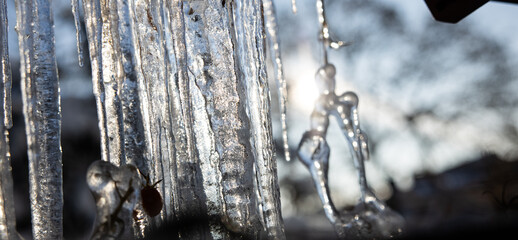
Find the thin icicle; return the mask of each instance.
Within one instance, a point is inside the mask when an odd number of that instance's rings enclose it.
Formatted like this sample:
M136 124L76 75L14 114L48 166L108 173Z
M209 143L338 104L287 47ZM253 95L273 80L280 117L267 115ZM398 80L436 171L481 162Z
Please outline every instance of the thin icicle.
M60 137L61 133L61 118L59 88L54 40L54 27L51 6L47 0L17 0L17 26L20 52L21 72L21 82L28 150L30 195L32 212L33 235L34 239L63 239L63 220L62 157Z
M0 24L1 22L0 31L0 39L1 45L0 47L1 75L3 87L3 100L4 122L4 126L8 129L12 127L12 116L11 109L12 111L11 90L12 81L11 76L11 68L9 59L8 44L8 24L7 17L6 0L0 0Z
M106 106L104 90L104 85L102 81L102 66L101 39L102 25L100 8L100 4L98 0L83 0L84 15L86 26L86 31L88 40L90 59L92 71L92 75L93 91L96 99L98 122L100 132L101 148L101 159L105 161L109 161L109 152L107 126Z
M80 67L83 67L84 61L83 41L82 34L81 35L82 30L80 20L80 13L79 0L71 0L72 13L73 13L76 30L76 40L78 56L78 62Z
M288 140L287 117L287 91L286 80L284 76L279 41L277 21L276 16L275 7L272 0L264 0L263 3L264 13L264 17L266 21L266 30L270 52L275 73L275 78L277 83L279 95L279 99L281 118L282 135L283 141L283 145L285 156L286 162L291 160ZM293 10L296 11L296 8Z

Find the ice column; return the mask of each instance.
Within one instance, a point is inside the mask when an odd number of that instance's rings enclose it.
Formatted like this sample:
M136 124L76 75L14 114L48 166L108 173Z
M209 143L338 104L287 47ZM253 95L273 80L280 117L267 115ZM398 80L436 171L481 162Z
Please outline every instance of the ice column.
M30 195L32 213L33 235L35 239L62 239L62 210L63 204L61 147L60 143L61 125L60 99L56 60L55 56L53 18L50 1L44 0L32 0L24 1L18 0L16 4L17 10L17 26L20 52L22 88L22 94L28 147Z
M0 101L3 108L4 114L0 116L0 133L1 131L0 138L0 239L19 239L18 233L16 231L16 222L14 208L13 187L13 183L11 171L8 133L7 129L11 126L10 116L11 106L10 91L11 93L11 70L9 60L7 38L8 28L7 17L6 0L0 0L0 55L1 63L0 68L1 72L0 91Z

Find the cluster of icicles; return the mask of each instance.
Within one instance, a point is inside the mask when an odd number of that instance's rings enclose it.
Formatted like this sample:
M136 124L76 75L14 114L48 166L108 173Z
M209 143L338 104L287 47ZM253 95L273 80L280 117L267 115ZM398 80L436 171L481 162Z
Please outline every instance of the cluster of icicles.
M102 161L93 162L87 173L87 181L97 205L97 218L92 235L92 239L108 239L145 237L151 226L157 226L166 219L187 219L207 213L208 217L201 220L208 223L195 231L178 233L181 237L226 239L233 237L232 232L253 238L285 239L281 212L270 123L268 89L263 47L268 44L280 95L282 134L286 160L290 160L286 123L286 83L283 75L273 0L253 1L190 1L84 0L83 7L101 135ZM368 189L363 162L368 157L367 138L360 128L357 109L358 97L350 91L338 96L334 93L335 67L327 62L326 48L346 45L329 39L322 0L317 2L324 46L324 65L316 72L321 94L311 118L311 130L305 133L297 151L299 159L309 168L328 218L334 226L340 238L385 238L400 234L403 219L383 203ZM33 234L35 239L63 239L63 207L61 145L61 113L51 4L43 0L17 0L16 4L21 66L22 89L28 148ZM20 239L15 227L14 203L8 144L8 130L11 126L11 71L7 46L7 16L6 0L0 0L1 77L3 113L0 117L3 123L0 140L0 239ZM358 172L362 192L360 202L352 212L340 213L335 209L329 194L327 175L329 149L325 138L330 114L335 116L350 145ZM80 7L77 0L72 0L72 11L75 19L79 64L83 65ZM145 204L144 189L154 195L152 202ZM268 42L260 42L265 31ZM222 161L225 159L245 159L241 161ZM243 97L247 106L238 105ZM246 134L239 129L251 129ZM217 79L230 79L222 83ZM191 187L202 186L199 191ZM222 216L216 220L210 216ZM244 89L245 97L239 94Z

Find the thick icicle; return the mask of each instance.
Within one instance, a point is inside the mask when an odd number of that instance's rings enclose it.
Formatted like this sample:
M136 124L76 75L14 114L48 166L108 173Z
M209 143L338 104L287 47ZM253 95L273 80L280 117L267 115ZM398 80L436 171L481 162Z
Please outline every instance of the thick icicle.
M140 197L140 180L138 171L136 167L130 164L118 167L108 162L99 160L92 163L87 170L86 180L92 194L96 202L97 212L97 217L91 239L132 239L134 235L131 226L134 208Z
M271 127L270 108L269 89L266 72L264 48L265 42L259 37L254 39L247 36L259 36L264 30L264 24L261 16L257 14L260 10L260 1L238 1L234 10L235 31L236 41L238 69L242 74L241 82L245 86L247 113L249 118L251 135L250 143L255 160L256 172L258 183L258 191L263 219L269 239L285 239L284 226L280 211L280 196L278 191L276 165ZM266 17L266 24L270 39L270 45L275 63L276 77L279 82L281 95L286 93L281 66L280 59L273 6L271 2L263 4ZM285 117L285 99L281 99L282 116ZM285 148L287 155L289 150L285 141ZM285 124L282 129L285 130Z
M210 39L217 38L217 41L228 40L228 35L223 34L216 37L216 28L225 22L217 20L221 18L223 9L213 1L195 3L191 2L183 8L188 9L187 14L184 14L185 28L185 42L190 44L186 44L186 52L190 93L191 97L194 136L195 144L197 148L197 156L199 160L201 174L203 177L203 189L206 197L205 204L207 208L207 214L212 217L209 218L209 225L212 237L213 239L229 238L228 234L224 231L224 227L216 216L224 216L224 201L221 199L222 193L220 186L221 176L219 169L220 161L220 154L217 150L216 133L213 128L211 122L217 119L213 114L215 108L211 101L213 95L210 86L213 80L211 73L214 69L213 64L219 62L219 58L212 58L209 45ZM207 24L213 21L214 25ZM226 67L220 70L225 71Z
M288 140L287 117L287 91L286 80L284 77L281 55L279 40L279 36L277 35L278 29L276 16L275 7L272 0L264 0L263 5L266 24L266 30L270 52L274 69L276 82L278 87L281 121L282 133L283 145L285 156L286 162L291 160Z
M257 212L255 193L252 189L254 177L253 168L254 159L249 144L250 136L247 117L241 80L245 76L240 76L236 68L237 60L232 56L242 54L242 49L235 48L235 34L232 30L232 23L237 23L236 16L243 13L237 13L237 4L245 1L233 2L226 1L223 6L221 1L207 1L205 9L199 7L186 21L186 28L187 32L194 31L194 37L198 34L207 39L204 49L197 49L198 55L190 58L198 65L195 74L198 76L196 82L207 102L206 107L211 128L215 136L215 148L219 156L219 161L215 162L219 176L219 186L221 193L222 206L223 212L221 221L228 230L252 238L256 238L261 225ZM197 38L190 38L187 46L196 46Z
M0 41L1 45L0 47L1 75L3 88L3 102L2 106L4 111L3 116L4 121L2 122L7 129L11 128L12 124L12 116L11 112L12 108L11 93L11 87L12 83L11 76L11 70L9 57L8 46L8 28L7 11L6 0L0 0Z
M174 214L173 194L175 190L174 181L175 169L171 163L175 157L175 138L172 132L172 122L176 121L170 113L170 99L168 85L169 80L166 65L168 58L165 48L166 39L170 41L165 35L163 26L168 25L163 23L165 19L162 13L164 9L161 1L136 0L138 1L129 1L129 9L135 58L134 62L139 92L141 117L144 130L142 136L146 145L144 151L144 158L149 160L139 165L139 169L156 181L162 179L163 181L157 186L163 197L164 205L160 217L150 218L137 206L139 214L135 226L137 236L144 237L147 230L167 219L173 219Z
M79 0L71 0L72 14L73 12L75 26L76 30L76 39L78 58L78 63L81 68L83 65L84 59L83 61L84 56L83 45L83 40L81 32L82 32L81 24L80 19L80 15Z
M19 239L18 233L16 231L16 221L14 209L13 181L12 179L9 148L9 141L7 128L10 128L11 122L5 118L10 118L11 102L10 95L11 90L10 79L11 76L7 45L7 30L8 26L7 21L6 0L0 0L0 41L2 45L0 48L1 66L1 75L2 81L0 81L0 101L2 106L4 106L4 114L0 116L0 122L5 122L5 124L0 126L0 239L12 240Z
M170 104L171 114L177 118L172 121L172 126L174 139L175 159L171 159L170 164L174 166L176 171L173 176L176 187L173 198L176 219L181 222L184 219L200 219L197 231L184 231L187 229L180 229L180 235L190 238L198 238L209 237L210 231L207 223L205 194L204 194L198 155L196 153L193 124L193 118L191 110L193 107L191 100L191 83L188 76L189 68L187 61L187 50L186 46L193 43L187 42L186 36L187 26L186 17L188 2L176 0L166 3L170 32L172 36L172 49L168 49L174 56L170 63L173 67L169 66L168 71L168 89L171 95ZM198 186L193 188L189 186Z
M61 126L61 120L59 87L55 55L53 19L50 1L43 0L34 0L24 1L16 1L17 9L17 26L20 52L22 88L22 92L27 139L29 164L29 174L30 194L32 213L33 235L35 239L63 239L62 224L62 212L63 204L61 146L60 142Z

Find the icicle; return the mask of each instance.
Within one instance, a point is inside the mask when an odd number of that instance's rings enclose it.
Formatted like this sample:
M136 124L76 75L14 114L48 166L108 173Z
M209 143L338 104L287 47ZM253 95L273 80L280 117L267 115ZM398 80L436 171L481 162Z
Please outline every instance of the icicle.
M291 0L292 10L292 11L295 15L297 12L296 0Z
M3 87L3 105L4 117L3 125L8 129L12 127L12 116L11 109L12 111L11 90L12 81L11 78L11 68L9 59L8 44L8 30L7 11L6 0L0 0L0 24L1 22L0 31L0 39L1 45L0 47L1 75Z
M178 221L195 218L199 219L196 231L184 231L187 229L181 229L179 234L188 238L208 238L210 235L210 229L206 215L206 206L204 200L201 178L202 170L200 169L199 156L196 154L192 110L193 106L191 88L191 82L188 75L189 71L187 46L196 43L188 41L186 37L189 22L192 23L197 19L191 19L188 15L190 1L173 0L175 1L166 1L166 9L168 25L172 40L167 50L171 55L170 61L167 70L168 81L167 85L170 96L169 100L170 120L172 124L172 132L174 139L170 146L174 148L174 159L169 159L171 166L176 170L170 174L173 174L175 189L173 200L175 211L175 216ZM202 1L200 5L210 3ZM198 186L196 190L190 186Z
M239 70L242 74L239 80L246 90L246 109L250 124L250 143L255 161L256 176L258 180L259 204L269 239L285 239L284 226L280 212L280 198L277 184L274 179L276 179L276 164L274 150L273 138L271 130L269 88L266 73L264 43L261 34L263 34L265 24L268 29L272 54L278 82L283 82L284 84L279 84L280 88L284 87L285 94L285 83L283 79L282 68L276 31L275 12L271 3L263 2L265 17L268 16L265 23L257 16L260 11L260 1L238 1L234 10L236 45L239 53L236 57ZM257 36L255 39L247 36ZM281 105L286 106L284 101ZM258 49L252 52L251 49Z
M62 222L63 204L61 146L60 142L61 128L61 120L59 86L55 54L53 20L51 6L48 0L17 0L17 25L20 53L22 89L22 93L28 150L30 195L32 212L33 235L35 239L63 239Z
M123 71L119 80L120 97L123 129L124 163L130 163L136 165L144 172L148 172L148 167L145 162L146 160L143 156L145 148L142 118L140 111L140 99L138 89L137 73L135 69L137 69L135 58L135 50L133 42L134 35L132 27L132 20L129 7L131 1L123 0L117 1L118 25L118 34L112 34L113 42L117 41L120 49L120 55L119 64Z
M78 56L78 62L80 67L83 67L83 62L84 55L83 46L83 42L82 33L81 35L82 30L80 20L80 16L79 0L71 0L72 13L73 13L76 30L76 40Z
M104 85L102 79L102 64L101 39L102 25L100 7L100 2L97 0L83 0L84 16L89 47L90 61L91 62L93 90L95 96L97 108L101 143L101 159L107 161L109 160L109 145L107 124L106 101L105 103Z
M140 198L140 187L141 187L139 174L136 167L130 164L118 167L108 162L99 160L92 163L87 170L86 180L91 192L95 199L97 208L97 215L91 239L133 239L132 225L133 217L133 211Z
M264 17L266 21L266 30L270 52L275 73L275 78L277 83L279 95L279 99L281 118L282 135L283 141L283 145L285 156L286 162L291 160L288 140L287 119L287 91L286 80L283 72L281 54L279 42L279 36L277 35L278 29L275 10L275 7L272 0L264 0L263 3L264 13Z
M6 239L10 240L15 239L19 239L18 233L16 231L16 218L14 210L13 179L12 181L9 147L9 132L6 130L11 127L11 101L10 97L11 89L11 73L8 50L8 30L6 0L0 0L0 57L1 63L0 67L1 73L0 77L2 78L0 82L1 89L0 94L0 102L4 109L4 114L0 116L0 122L5 124L0 126L0 239Z

